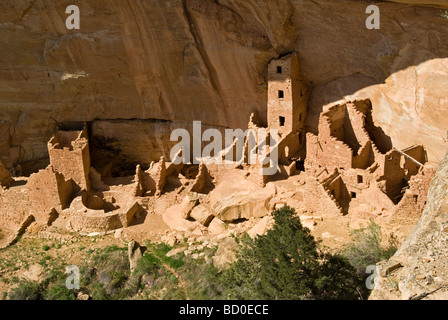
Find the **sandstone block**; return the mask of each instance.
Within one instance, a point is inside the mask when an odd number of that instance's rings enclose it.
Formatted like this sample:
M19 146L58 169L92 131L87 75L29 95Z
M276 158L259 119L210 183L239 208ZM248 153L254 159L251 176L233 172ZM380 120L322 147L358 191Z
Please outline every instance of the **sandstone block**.
M174 249L170 251L165 255L168 257L170 257L175 256L185 251L186 249L186 247L179 247L181 248Z
M273 218L269 216L265 216L267 217L262 218L257 224L248 231L248 235L252 238L254 238L257 236L265 234L268 230L268 222Z
M190 221L183 218L182 215L181 205L175 205L167 209L163 215L163 219L166 224L171 228L169 229L180 231L186 231L190 229L194 229L198 224L198 222L194 221Z
M248 219L252 217L262 217L267 216L270 212L270 202L276 193L276 188L273 183L269 183L263 188L247 180L242 180L236 173L231 175L218 186L211 194L211 206L217 217L223 221L232 221L240 219ZM238 184L234 182L238 180Z
M193 209L191 212L191 218L195 219L197 221L201 224L205 226L206 226L210 223L214 216L214 212L210 208L205 205L201 204Z
M213 235L217 235L221 234L227 230L226 226L224 222L218 218L213 218L208 227L208 232Z

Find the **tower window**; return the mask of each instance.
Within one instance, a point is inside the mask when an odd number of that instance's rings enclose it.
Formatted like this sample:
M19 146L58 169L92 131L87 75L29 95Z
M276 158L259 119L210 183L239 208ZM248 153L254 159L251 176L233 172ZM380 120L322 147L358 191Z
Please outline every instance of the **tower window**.
M284 97L284 91L283 90L279 90L278 93L278 95L279 99L283 99Z
M280 126L283 126L281 127L285 126L285 117L280 116L279 119Z
M356 192L351 192L351 198L353 198L353 199L357 197L357 196Z
M303 93L301 88L300 93L300 97L303 97Z
M357 178L358 183L363 183L363 176L362 175L358 175Z
M277 66L277 72L278 74L282 74L282 67L281 66Z
M302 113L300 113L299 116L299 121L302 121Z

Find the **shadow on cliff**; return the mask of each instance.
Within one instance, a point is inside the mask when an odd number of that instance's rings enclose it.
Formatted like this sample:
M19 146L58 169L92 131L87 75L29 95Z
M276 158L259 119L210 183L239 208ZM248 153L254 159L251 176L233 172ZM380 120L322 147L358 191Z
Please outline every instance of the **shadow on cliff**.
M318 3L314 1L296 2L292 5L294 9L290 20L299 35L295 42L288 41L278 42L289 44L284 47L273 47L280 56L296 50L299 54L301 77L308 83L311 90L307 123L311 131L317 130L318 116L323 110L323 106L339 101L369 87L384 84L392 75L404 72L400 79L410 81L398 85L392 81L388 82L388 90L397 91L409 86L424 85L433 90L436 84L444 87L445 83L440 78L448 77L448 70L441 59L448 58L448 42L444 40L448 30L448 18L442 16L442 9L434 6L408 5L386 2L375 3L380 9L381 24L379 30L370 30L366 28L366 18L370 16L364 12L369 4L364 1L335 1L323 0ZM413 77L428 78L432 80L413 84ZM437 70L440 74L436 80L433 73ZM433 60L430 65L431 70L424 64ZM424 94L432 95L427 89ZM446 91L442 88L436 92ZM388 96L387 91L381 94ZM361 98L371 98L365 95Z

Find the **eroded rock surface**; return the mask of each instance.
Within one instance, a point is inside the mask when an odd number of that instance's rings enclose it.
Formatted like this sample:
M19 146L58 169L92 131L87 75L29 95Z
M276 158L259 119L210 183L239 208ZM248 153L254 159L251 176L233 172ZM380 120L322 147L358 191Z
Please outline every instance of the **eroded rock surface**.
M210 195L210 200L211 206L218 218L224 221L232 221L240 219L248 219L252 217L263 217L270 214L270 200L276 195L276 188L273 183L269 183L263 188L243 178L244 172L235 171L228 174L228 178L219 185Z
M447 20L441 16L441 9L448 8L445 0L400 0L376 3L381 8L381 29L372 31L365 28L366 2L345 0L293 1L286 0L152 1L113 2L104 0L89 0L80 4L81 29L69 31L64 27L66 3L57 1L7 0L0 4L2 58L0 62L0 157L8 168L15 166L18 171L35 172L38 161L48 158L46 144L59 124L96 120L91 124L96 147L111 153L109 159L123 160L127 153L132 162L158 161L162 155L169 156L169 134L174 127L189 127L194 119L216 127L244 128L251 113L256 110L265 122L267 92L266 81L266 65L271 59L288 52L299 51L301 77L312 87L308 125L315 128L312 114L319 115L323 105L353 94L355 99L372 98L374 118L400 149L414 143L426 145L430 161L441 161L445 152L439 147L446 144L448 65Z

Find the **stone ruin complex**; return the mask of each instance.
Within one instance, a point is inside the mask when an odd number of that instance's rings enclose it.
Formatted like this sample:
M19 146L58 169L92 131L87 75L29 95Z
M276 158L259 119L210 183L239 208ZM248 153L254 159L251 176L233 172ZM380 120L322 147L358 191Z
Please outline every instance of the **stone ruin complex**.
M0 220L2 228L10 235L4 245L12 243L31 223L38 227L48 226L62 216L68 230L84 233L110 231L144 223L146 214L160 214L171 230L199 235L206 233L217 236L227 232L228 224L253 219L259 220L248 233L252 235L265 233L270 224L269 216L273 209L286 203L296 208L299 213L336 218L345 217L358 218L365 221L372 217L386 218L390 222L415 224L424 208L429 183L434 174L434 169L427 165L424 146L412 146L404 150L395 149L386 135L372 121L372 106L369 100L345 102L324 107L319 119L318 128L307 128L306 123L309 90L300 77L297 53L292 53L270 61L268 69L267 130L278 129L279 170L275 176L262 176L257 165L249 165L246 161L227 164L175 165L162 157L159 162L153 162L146 170L138 164L133 177L101 177L102 168L92 168L87 127L80 131L57 131L48 143L50 166L24 180L14 180L0 162L0 184L2 188L0 200ZM250 119L248 127L256 129L262 127L254 113ZM279 185L290 180L292 193L285 192Z
M387 140L379 134L372 121L370 100L350 102L330 107L327 111L322 113L319 120L318 134L307 133L305 171L316 179L333 201L342 214L347 214L354 203L362 203L369 202L373 193L383 198L380 202L384 205L390 202L385 208L389 208L403 201L407 201L410 196L414 199L415 208L409 208L410 212L421 211L422 199L426 198L425 193L415 192L422 189L426 190L434 173L432 169L425 166L426 158L423 146L412 146L402 151L388 146ZM307 197L310 206L315 205L319 202L320 195L315 198Z

